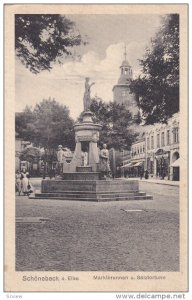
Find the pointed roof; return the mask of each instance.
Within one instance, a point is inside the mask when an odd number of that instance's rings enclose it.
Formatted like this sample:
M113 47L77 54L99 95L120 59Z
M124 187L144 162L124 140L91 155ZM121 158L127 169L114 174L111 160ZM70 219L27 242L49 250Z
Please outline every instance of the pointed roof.
M130 66L129 62L127 60L123 60L123 61L120 67L125 67L128 66L126 67Z
M121 65L120 67L121 71L120 76L117 83L113 88L113 91L115 87L120 86L128 86L130 85L130 81L132 78L132 70L131 66L128 61L127 59L127 55L126 46L125 44L124 51L124 60L123 60Z

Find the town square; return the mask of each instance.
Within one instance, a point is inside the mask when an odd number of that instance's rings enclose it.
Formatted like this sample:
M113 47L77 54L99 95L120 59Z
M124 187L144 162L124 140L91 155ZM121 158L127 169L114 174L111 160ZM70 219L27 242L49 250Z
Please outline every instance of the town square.
M117 12L114 5L82 5L83 11L76 5L48 6L11 6L6 7L6 18L12 20L14 39L13 55L14 61L14 89L9 88L5 111L9 110L9 131L6 135L6 171L11 167L5 190L6 235L5 272L6 290L25 291L141 291L185 291L187 287L186 263L187 231L187 120L186 116L187 98L184 93L186 86L186 64L187 58L183 55L186 35L185 31L187 10L185 6L165 6L117 5ZM47 277L56 282L36 282L36 278ZM12 66L12 59L6 61L6 70ZM9 282L13 273L15 282Z
M82 109L75 123L70 116L68 108L60 104L53 98L45 99L33 109L27 105L23 112L16 112L16 270L21 271L137 271L179 271L179 182L180 152L179 147L179 99L177 94L179 76L176 58L172 64L171 42L179 49L178 39L178 15L159 16L159 30L144 65L151 59L154 65L150 72L156 72L159 79L155 81L134 77L134 71L128 59L130 50L126 43L121 43L121 62L116 72L119 77L111 88L113 95L113 102L105 103L98 94L93 97L93 90L97 85L97 78L84 77L84 90L78 100ZM172 89L173 99L169 91L163 96L161 86L153 96L150 85L159 83L162 70L158 70L154 57L158 55L169 79L166 83L166 89ZM168 32L174 27L174 35L170 43L169 54L158 53L157 48L161 46L161 51L165 51L157 38L159 34L165 40ZM20 16L15 20L21 23L27 22L31 25L35 22L52 22L52 15L38 17ZM29 66L31 72L36 74L40 73L39 67L52 68L51 66L42 66L41 62ZM145 103L146 93L154 102L149 110ZM65 16L57 16L57 24L70 22ZM21 44L15 54L22 54ZM77 36L76 44L81 44L81 37ZM77 61L75 57L74 65L80 63L82 58ZM18 28L18 37L23 32ZM52 34L48 26L47 35ZM44 34L44 44L48 37ZM18 89L23 80L18 81ZM165 97L165 105L160 97ZM170 75L170 66L174 69ZM169 80L175 80L173 86Z
M16 271L91 271L125 271L166 272L179 270L179 186L158 184L144 181L140 185L141 189L153 195L153 200L96 202L67 200L69 201L45 199L28 199L27 196L16 196L16 228L17 232L16 243ZM33 179L34 185L40 188L40 179Z

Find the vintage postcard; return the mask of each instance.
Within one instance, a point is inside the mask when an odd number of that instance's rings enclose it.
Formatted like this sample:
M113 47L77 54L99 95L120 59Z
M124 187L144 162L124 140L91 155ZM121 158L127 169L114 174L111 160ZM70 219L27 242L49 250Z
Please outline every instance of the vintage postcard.
M4 292L120 292L188 292L188 86L188 4L182 4L77 4L73 5L65 4L5 4L4 9L4 41L5 45L4 60L5 154L4 225Z

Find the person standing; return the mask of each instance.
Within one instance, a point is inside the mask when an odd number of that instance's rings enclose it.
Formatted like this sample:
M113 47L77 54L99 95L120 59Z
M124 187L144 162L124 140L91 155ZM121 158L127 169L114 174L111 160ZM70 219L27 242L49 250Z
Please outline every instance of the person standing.
M29 173L25 171L27 170L23 169L21 173L22 190L22 191L24 195L29 195L30 190L29 187Z
M145 179L148 179L149 177L149 173L147 169L145 171Z
M21 183L22 183L21 180L21 174L19 170L18 171L17 169L15 178L16 182L16 192L18 192L19 197L20 195L22 186Z
M142 169L141 167L140 174L140 179L142 180L144 173L143 167Z

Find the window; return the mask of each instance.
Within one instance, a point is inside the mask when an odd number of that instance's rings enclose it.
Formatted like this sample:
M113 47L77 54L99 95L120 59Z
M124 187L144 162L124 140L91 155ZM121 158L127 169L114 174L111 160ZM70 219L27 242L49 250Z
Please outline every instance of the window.
M122 91L122 95L124 98L127 94L127 92L126 91Z
M140 153L142 153L142 146L140 146Z
M170 130L167 130L167 145L170 145Z
M165 146L165 137L164 132L162 132L161 137L161 143L162 147Z
M160 146L160 136L161 135L157 134L157 148L161 147Z
M149 136L147 139L147 149L150 149L150 145Z
M173 139L174 143L178 143L179 141L179 132L178 128L174 128L173 133Z
M151 149L154 149L154 136L151 136Z

